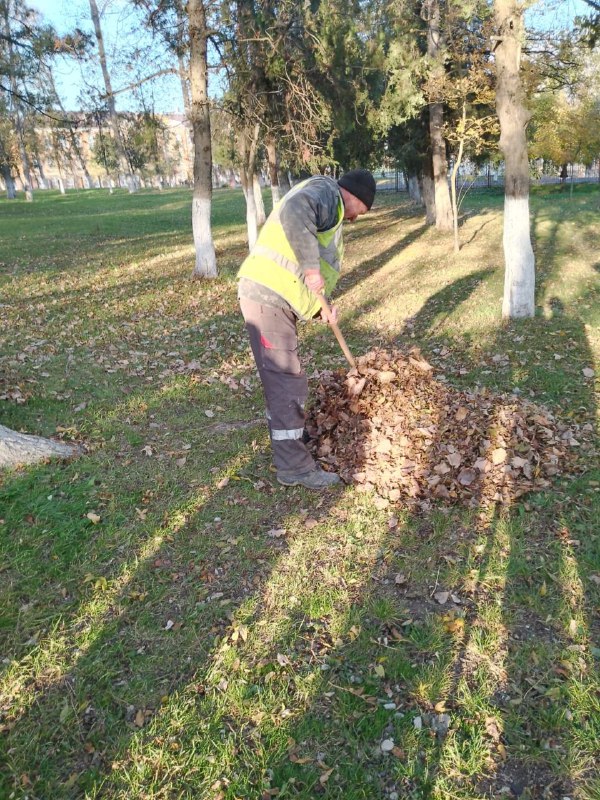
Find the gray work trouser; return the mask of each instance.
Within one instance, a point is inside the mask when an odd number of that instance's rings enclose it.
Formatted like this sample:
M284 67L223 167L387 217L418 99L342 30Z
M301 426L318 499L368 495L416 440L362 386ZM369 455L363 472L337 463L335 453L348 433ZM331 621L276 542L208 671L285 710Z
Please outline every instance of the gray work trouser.
M300 364L297 352L298 343L295 316L291 311L262 305L245 298L240 298L240 305L249 335L251 347L262 383L266 402L266 409L272 448L273 462L278 472L302 473L314 470L316 465L303 440L305 418L304 407L308 394L308 382Z

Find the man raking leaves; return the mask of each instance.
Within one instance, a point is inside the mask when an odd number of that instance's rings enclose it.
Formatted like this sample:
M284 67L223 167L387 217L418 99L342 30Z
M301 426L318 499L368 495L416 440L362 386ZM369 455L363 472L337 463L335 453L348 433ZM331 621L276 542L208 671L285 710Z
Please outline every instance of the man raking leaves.
M312 177L295 186L273 210L262 229L256 244L239 271L239 300L265 395L274 466L280 483L287 486L299 485L313 489L324 489L340 482L339 475L320 469L305 445L305 405L308 394L308 383L297 354L297 322L309 320L321 314L325 319L336 320L335 308L324 312L319 295L331 293L339 277L343 255L342 225L344 220L353 221L371 208L377 186L371 173L362 168L347 173L337 181L325 176Z

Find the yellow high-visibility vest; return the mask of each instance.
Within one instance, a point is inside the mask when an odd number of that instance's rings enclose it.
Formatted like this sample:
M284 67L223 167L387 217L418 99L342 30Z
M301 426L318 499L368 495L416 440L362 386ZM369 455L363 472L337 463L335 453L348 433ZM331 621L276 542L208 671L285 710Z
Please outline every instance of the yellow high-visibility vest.
M272 290L286 300L300 319L309 320L320 310L320 304L314 293L307 288L296 256L288 240L280 219L281 210L289 199L309 181L303 181L291 190L275 207L261 231L255 245L238 272L237 278L245 277ZM329 294L338 282L343 254L342 224L344 216L344 205L340 195L338 203L337 218L334 227L326 231L317 232L320 261L320 270L325 283L324 293Z

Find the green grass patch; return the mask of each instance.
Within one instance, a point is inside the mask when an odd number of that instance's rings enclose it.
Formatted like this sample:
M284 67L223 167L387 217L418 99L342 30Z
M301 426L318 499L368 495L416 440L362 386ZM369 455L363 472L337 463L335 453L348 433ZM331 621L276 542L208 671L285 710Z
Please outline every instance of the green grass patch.
M223 189L214 196L214 230L221 277L209 283L190 282L194 258L189 221L191 192L171 189L160 193L38 192L34 203L0 200L1 355L2 423L16 429L86 441L87 451L79 460L5 473L0 489L0 798L206 798L210 800L426 798L593 798L598 796L599 721L600 471L597 464L512 508L453 510L417 517L401 509L380 511L369 497L348 488L322 497L274 482L260 390L236 302L235 271L245 254L242 193ZM347 229L347 264L338 292L341 326L352 350L419 346L446 379L458 386L485 386L531 398L598 435L598 384L581 370L600 367L598 187L576 187L573 198L556 187L541 187L530 198L538 271L536 318L518 323L502 323L502 196L496 191L474 192L467 197L458 256L447 238L425 226L415 208L396 195L382 198L373 214ZM331 331L315 324L301 330L308 371L344 365ZM442 606L434 597L441 590L455 595Z

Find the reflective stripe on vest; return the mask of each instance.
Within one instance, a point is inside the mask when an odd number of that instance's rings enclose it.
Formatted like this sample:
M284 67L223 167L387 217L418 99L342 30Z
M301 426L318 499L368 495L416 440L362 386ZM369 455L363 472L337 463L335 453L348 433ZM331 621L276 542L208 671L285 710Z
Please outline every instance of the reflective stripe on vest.
M256 244L240 268L237 278L245 277L274 291L289 303L299 318L307 320L313 317L320 309L320 304L314 293L309 290L304 283L302 271L280 221L280 212L283 205L292 195L306 185L307 181L303 181L288 193L276 207L263 227ZM343 255L343 245L342 226L344 214L343 202L340 195L338 202L337 219L333 228L322 232L317 232L320 260L320 270L325 283L324 293L329 294L337 283Z
M271 439L274 441L297 440L302 438L304 431L303 427L298 429L273 429L271 432Z

